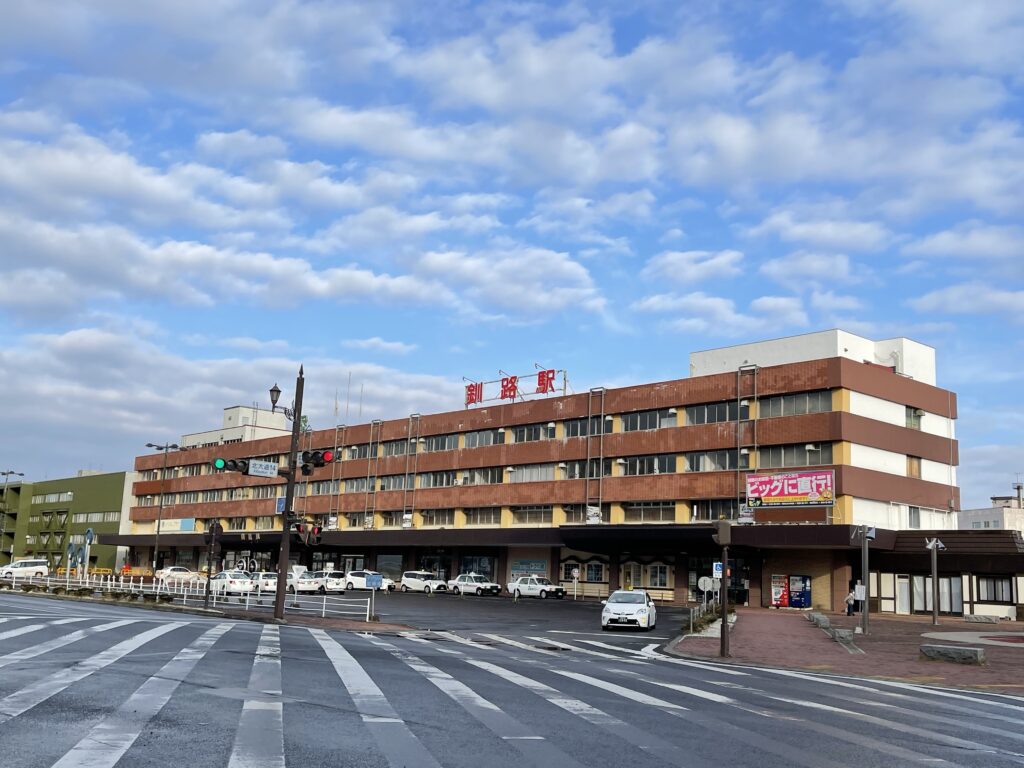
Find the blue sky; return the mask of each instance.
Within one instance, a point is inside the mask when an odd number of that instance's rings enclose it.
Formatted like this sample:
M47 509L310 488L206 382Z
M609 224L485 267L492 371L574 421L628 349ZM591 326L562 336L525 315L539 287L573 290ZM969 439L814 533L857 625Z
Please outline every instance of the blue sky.
M853 0L827 2L499 3L175 1L7 2L0 47L0 379L6 398L0 464L37 478L65 476L80 468L119 470L149 443L216 426L223 406L260 400L275 380L289 392L300 361L308 371L307 408L317 428L332 425L335 392L363 391L362 419L461 407L463 376L479 380L544 365L568 369L575 390L686 376L690 350L836 327L877 338L905 335L937 347L940 384L960 393L961 482L966 506L1004 493L1023 469L1024 141L1021 106L1024 6L1015 1Z

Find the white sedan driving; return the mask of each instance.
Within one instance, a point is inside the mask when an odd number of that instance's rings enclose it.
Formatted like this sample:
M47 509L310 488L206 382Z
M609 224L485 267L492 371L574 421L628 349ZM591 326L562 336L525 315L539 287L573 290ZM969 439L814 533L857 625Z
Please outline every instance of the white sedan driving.
M644 590L617 590L610 595L608 599L602 601L601 628L607 630L617 627L634 627L646 630L652 630L656 627L657 613L654 602L650 595Z
M199 574L188 569L182 566L170 566L157 571L155 575L155 579L165 584L176 583L191 583L196 581L200 578Z

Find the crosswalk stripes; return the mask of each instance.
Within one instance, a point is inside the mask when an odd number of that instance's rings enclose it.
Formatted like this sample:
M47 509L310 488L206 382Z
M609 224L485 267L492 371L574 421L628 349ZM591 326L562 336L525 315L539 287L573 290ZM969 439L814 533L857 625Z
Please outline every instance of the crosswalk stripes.
M386 649L394 656L419 673L496 735L521 752L526 759L540 768L557 765L572 768L584 768L582 764L552 744L543 736L536 734L492 702L481 696L468 686L443 671L412 654L403 651L391 644L380 641L373 641L377 645Z
M249 689L264 694L265 698L246 698L243 705L228 768L285 768L282 687L280 634L278 625L266 625L263 630L254 658L249 681Z
M310 633L324 651L349 694L364 723L372 733L392 768L411 765L422 766L426 768L441 768L439 764L398 715L381 690L351 654L339 643L322 630L311 628Z
M1018 728L1024 701L948 690L885 686L886 681L831 678L747 667L743 678L727 678L698 667L676 667L645 658L640 666L607 663L607 659L641 661L634 649L579 641L565 646L597 655L557 652L530 644L557 641L478 632L481 642L463 638L457 651L422 636L382 636L332 633L320 629L182 620L172 622L124 621L92 625L0 657L1 664L59 651L55 658L69 664L0 699L0 741L31 739L32 726L46 725L74 699L76 685L91 677L111 684L96 719L71 723L56 736L33 747L57 753L35 762L59 768L103 768L152 762L153 737L139 737L157 730L163 743L190 747L188 729L180 729L181 717L205 720L202 707L213 701L236 701L218 708L218 733L224 734L222 756L207 764L232 768L279 768L331 763L328 740L297 756L291 750L311 746L283 733L288 711L331 721L341 711L358 716L350 721L371 765L440 767L456 729L480 750L492 743L491 763L570 767L617 762L614 749L662 764L701 768L717 764L714 744L726 744L749 765L773 755L775 764L824 768L861 763L865 752L879 753L878 764L938 764L951 768L966 754L993 764L1024 762ZM282 695L282 681L299 667L309 672L319 662L330 677L317 690L330 692L328 700L302 698L302 688L290 683L288 699ZM117 662L156 655L151 648L167 656L138 678L139 663L131 666L132 674L114 674ZM84 620L25 618L39 635ZM99 635L109 638L98 651L94 640L76 649L69 644ZM228 698L211 700L195 693L220 687ZM443 710L444 717L423 718L416 714ZM31 730L12 731L21 722Z
M179 652L153 676L149 678L112 714L98 724L56 763L51 768L112 768L137 739L142 730L164 706L181 683L216 642L235 625L224 623L215 626Z

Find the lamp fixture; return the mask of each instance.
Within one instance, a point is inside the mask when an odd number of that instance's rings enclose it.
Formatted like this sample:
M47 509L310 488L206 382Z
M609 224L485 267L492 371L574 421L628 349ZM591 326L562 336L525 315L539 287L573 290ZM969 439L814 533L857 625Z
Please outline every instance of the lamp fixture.
M805 450L808 451L813 451L818 449L818 445L813 443L809 443L805 445Z

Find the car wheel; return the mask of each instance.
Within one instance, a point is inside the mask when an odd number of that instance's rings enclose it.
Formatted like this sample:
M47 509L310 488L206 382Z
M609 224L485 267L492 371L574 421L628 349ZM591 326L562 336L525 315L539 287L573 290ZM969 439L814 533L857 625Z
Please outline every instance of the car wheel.
M564 598L564 593L558 593L556 596L556 598L560 600Z
M608 631L610 629L608 625L602 624L601 628L603 632L604 631Z
M320 586L319 586L317 591L321 594L325 594L326 590L324 586L322 585Z
M482 589L478 587L475 591L476 596L481 596L483 593Z
M293 594L295 593L295 589L294 586L288 586L287 588L287 592Z
M355 589L354 588L353 583L349 582L346 585L346 589L349 590Z
M401 587L401 591L404 593L408 592L408 586L403 584Z
M424 594L428 594L432 591L431 590L429 586L425 586L423 592L424 590Z
M453 594L457 594L456 595L460 594L460 588L456 586L456 587L453 588Z
M521 591L517 588L514 593L514 597L517 599L521 599Z
M548 595L547 591L543 590L541 590L538 596L542 599L547 599Z

